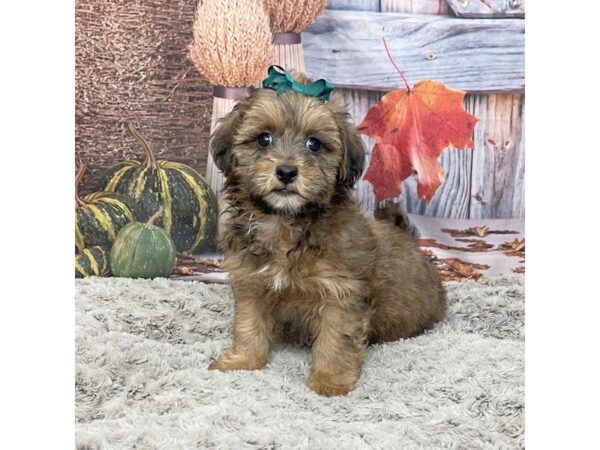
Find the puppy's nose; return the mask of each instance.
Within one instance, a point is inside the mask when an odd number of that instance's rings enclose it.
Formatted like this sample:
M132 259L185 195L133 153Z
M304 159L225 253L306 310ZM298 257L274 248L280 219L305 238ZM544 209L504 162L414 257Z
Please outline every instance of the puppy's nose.
M296 177L298 173L298 170L296 166L286 165L280 165L276 167L276 172L277 178L281 181L286 184L291 183Z

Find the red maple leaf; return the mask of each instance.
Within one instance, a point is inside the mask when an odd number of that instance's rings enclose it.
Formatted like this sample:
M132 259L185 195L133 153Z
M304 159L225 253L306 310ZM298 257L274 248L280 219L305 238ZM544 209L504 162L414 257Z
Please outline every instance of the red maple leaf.
M444 179L443 170L437 159L440 153L450 145L460 149L473 148L472 132L478 119L465 111L463 105L464 92L450 88L430 80L421 81L411 89L402 71L394 63L384 38L385 48L392 63L403 79L406 88L391 91L369 110L358 128L361 133L376 138L376 144L373 149L370 164L364 179L372 184L377 201L397 196L401 193L400 183L415 171L418 177L417 192L419 197L429 202Z

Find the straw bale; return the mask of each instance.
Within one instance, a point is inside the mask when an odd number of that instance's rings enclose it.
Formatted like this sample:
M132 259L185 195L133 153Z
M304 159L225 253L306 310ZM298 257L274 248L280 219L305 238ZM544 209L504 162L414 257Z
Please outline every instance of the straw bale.
M204 0L198 8L198 13L194 25L194 41L190 48L191 57L195 63L198 70L214 85L232 87L246 87L255 85L261 81L267 69L275 61L268 16L257 0Z
M272 32L292 32L299 33L312 23L325 7L326 0L263 0L265 7L270 14Z

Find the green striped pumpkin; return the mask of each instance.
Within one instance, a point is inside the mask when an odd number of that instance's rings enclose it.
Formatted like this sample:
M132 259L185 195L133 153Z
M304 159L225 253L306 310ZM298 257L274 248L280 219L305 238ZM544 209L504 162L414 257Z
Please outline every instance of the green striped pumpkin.
M79 184L87 167L81 163L76 175L76 205L75 236L76 250L81 252L85 248L97 246L109 247L122 227L135 219L135 215L130 206L130 202L122 195L112 192L96 192L80 198L77 192Z
M81 278L89 276L107 276L110 272L108 263L109 261L109 253L106 248L99 246L94 246L89 248L85 248L75 256L75 278Z
M133 222L125 226L119 233L113 244L110 254L110 266L114 275L118 277L144 278L169 277L174 269L176 257L175 245L170 235L163 229L152 224L164 213L162 206L146 223Z
M171 235L178 251L201 251L214 244L217 224L218 208L216 196L203 177L190 167L181 163L164 160L156 160L150 145L144 136L129 123L129 130L141 144L145 153L145 161L129 160L113 165L100 183L100 190L111 191L123 194L134 199L138 211L137 220L143 222L160 207L164 207L164 214L156 223L161 227Z

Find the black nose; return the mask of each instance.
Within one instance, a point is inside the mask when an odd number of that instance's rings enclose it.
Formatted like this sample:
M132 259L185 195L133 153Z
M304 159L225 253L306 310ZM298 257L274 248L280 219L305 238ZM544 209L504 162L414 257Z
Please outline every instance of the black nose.
M296 166L284 165L280 165L276 167L276 172L277 178L281 181L286 184L291 183L296 177L298 173L298 170Z

